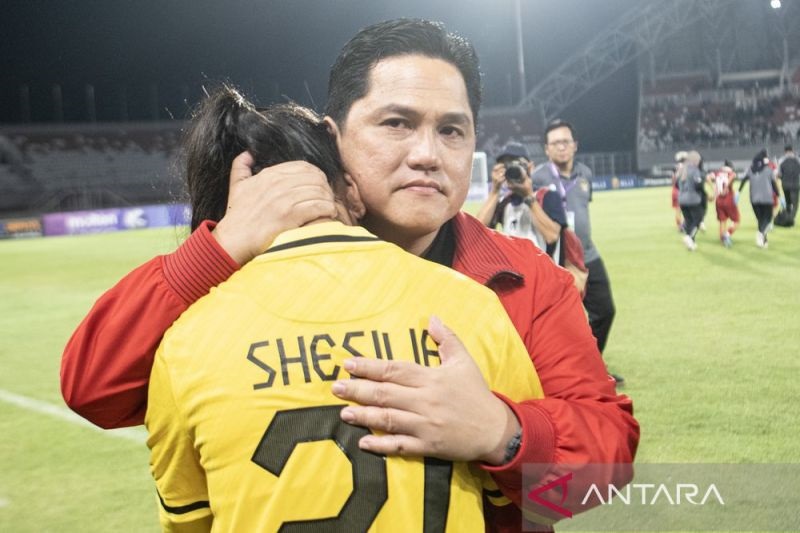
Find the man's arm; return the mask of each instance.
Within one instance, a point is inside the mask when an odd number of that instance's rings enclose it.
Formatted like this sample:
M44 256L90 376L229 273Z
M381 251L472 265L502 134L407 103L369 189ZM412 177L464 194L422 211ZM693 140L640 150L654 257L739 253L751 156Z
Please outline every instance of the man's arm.
M204 223L172 254L156 257L131 272L100 297L75 331L65 347L61 364L61 382L62 394L67 405L83 417L103 428L114 428L142 424L146 407L147 389L154 354L164 332L187 307L232 274L238 267L211 234L212 223Z
M511 462L498 467L486 466L504 493L518 505L522 503L522 464L557 465L608 464L607 479L593 479L599 487L612 482L619 487L630 481L632 470L627 466L633 461L639 440L639 425L633 417L632 402L628 397L616 394L613 380L608 376L580 304L580 297L571 285L571 279L562 275L559 279L538 279L534 283L542 289L534 304L535 314L525 342L541 381L545 395L545 399L520 402L507 402L521 422L523 439L519 452ZM526 320L518 311L509 310L514 322ZM563 506L577 510L578 502L568 499ZM570 495L585 494L584 487L571 489Z
M476 217L481 223L490 228L495 229L496 223L496 211L499 199L500 191L505 180L505 167L498 163L492 168L492 182L490 191L487 199L481 207Z
M67 404L79 414L101 427L114 428L141 424L145 414L148 382L155 351L165 331L186 308L232 274L235 270L269 245L278 233L335 212L332 193L322 172L305 162L291 162L267 168L253 177L250 172L252 157L246 152L235 159L232 168L228 211L216 227L211 223L203 223L174 253L155 258L131 272L100 298L72 335L62 356L61 375L62 394Z
M539 188L534 195L534 200L530 205L534 223L544 238L547 244L553 244L560 238L561 230L567 226L566 214L560 197L557 193L546 188Z

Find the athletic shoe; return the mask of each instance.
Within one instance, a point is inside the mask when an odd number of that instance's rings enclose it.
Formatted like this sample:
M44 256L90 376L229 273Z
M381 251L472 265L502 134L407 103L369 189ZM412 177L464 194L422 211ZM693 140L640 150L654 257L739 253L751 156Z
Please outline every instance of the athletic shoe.
M766 242L765 235L760 232L757 232L756 237L756 243L757 247L762 248L766 247Z
M706 227L704 222L701 222L699 225L699 227L700 231L705 232L706 232Z
M729 248L732 246L732 242L731 237L729 234L725 234L722 238L722 243L724 247Z
M684 235L683 240L683 242L686 247L689 251L693 251L695 250L697 246L694 240L688 235Z

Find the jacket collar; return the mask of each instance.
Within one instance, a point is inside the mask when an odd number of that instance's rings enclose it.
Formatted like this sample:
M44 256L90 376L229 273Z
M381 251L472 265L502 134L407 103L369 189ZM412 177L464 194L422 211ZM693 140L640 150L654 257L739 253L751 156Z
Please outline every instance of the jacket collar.
M496 281L507 279L515 284L522 283L524 279L524 275L514 268L513 264L506 253L498 244L496 239L508 238L489 229L473 217L460 211L453 219L453 226L455 234L456 246L453 267L474 280L484 285L488 285Z

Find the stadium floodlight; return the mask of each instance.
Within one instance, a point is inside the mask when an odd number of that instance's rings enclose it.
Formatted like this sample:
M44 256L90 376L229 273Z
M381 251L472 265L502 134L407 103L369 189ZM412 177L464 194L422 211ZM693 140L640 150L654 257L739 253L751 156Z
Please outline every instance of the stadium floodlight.
M782 4L781 5L781 0L771 0L770 3L771 7L774 9L780 9Z

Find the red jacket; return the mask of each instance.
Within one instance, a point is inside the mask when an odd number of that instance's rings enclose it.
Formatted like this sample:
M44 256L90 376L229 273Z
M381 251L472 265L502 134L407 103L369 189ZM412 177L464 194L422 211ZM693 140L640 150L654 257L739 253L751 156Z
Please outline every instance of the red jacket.
M631 467L639 437L639 427L632 414L632 403L628 397L616 394L613 380L608 376L569 273L557 266L526 239L514 239L488 229L472 217L461 212L454 220L456 247L453 268L495 290L527 347L543 387L546 398L517 403L506 400L521 422L523 432L522 445L515 459L500 467L486 467L505 494L521 506L523 463L587 464L595 463L624 465L608 470L608 479L593 479L594 484L613 483L618 487L631 480ZM99 299L73 334L64 351L61 370L61 386L65 401L73 410L103 428L113 428L142 424L146 409L147 387L154 354L164 332L189 305L230 276L238 267L210 234L214 223L205 222L172 254L159 256L132 271ZM487 520L499 531L520 531L521 525L519 511L499 513L498 508L487 507ZM570 491L575 494L586 492L580 488Z

